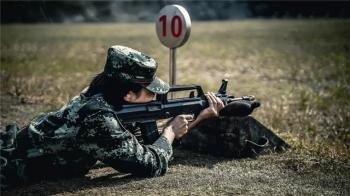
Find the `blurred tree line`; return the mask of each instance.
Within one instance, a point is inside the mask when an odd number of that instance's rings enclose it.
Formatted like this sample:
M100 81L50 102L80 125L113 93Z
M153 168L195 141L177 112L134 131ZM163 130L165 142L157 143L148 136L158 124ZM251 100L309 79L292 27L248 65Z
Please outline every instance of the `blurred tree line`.
M164 0L142 1L138 0L118 1L54 1L48 0L32 1L28 0L24 1L15 1L1 0L1 23L25 23L48 22L128 22L153 21L155 16L163 6L170 4L178 4L184 6L190 14L192 20L223 20L253 18L311 18L319 17L326 18L350 18L350 1L254 1L214 1L210 0L198 1L192 0L168 1Z

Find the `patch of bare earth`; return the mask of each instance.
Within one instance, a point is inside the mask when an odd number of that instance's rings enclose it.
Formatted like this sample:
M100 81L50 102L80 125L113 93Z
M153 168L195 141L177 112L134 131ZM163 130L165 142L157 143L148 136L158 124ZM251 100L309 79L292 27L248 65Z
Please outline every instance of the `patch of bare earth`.
M291 194L332 195L349 195L350 191L350 184L349 180L350 172L349 164L341 163L310 156L297 154L293 150L282 154L273 154L260 156L256 159L244 159L234 160L198 154L186 151L175 151L174 158L171 164L168 172L165 176L154 178L137 178L127 174L120 173L111 168L99 163L84 177L73 179L64 179L56 181L44 181L34 184L20 187L14 190L4 193L4 195L116 195L214 195L218 194L223 195L241 194L268 195L272 194L285 195Z
M0 107L1 111L0 126L3 127L10 123L16 123L21 127L22 127L29 123L32 118L34 117L33 114L36 115L48 110L53 107L52 105L48 105L37 103L29 103L23 99L19 98L8 93L1 93L0 96Z

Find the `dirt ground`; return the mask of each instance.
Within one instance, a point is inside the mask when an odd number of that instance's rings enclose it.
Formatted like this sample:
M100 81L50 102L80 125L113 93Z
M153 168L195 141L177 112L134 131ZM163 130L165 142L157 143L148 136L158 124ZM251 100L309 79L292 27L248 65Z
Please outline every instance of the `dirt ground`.
M256 159L249 159L231 160L183 151L175 151L174 158L171 164L168 172L165 176L154 178L138 178L125 174L119 173L113 169L100 163L96 164L92 170L84 177L80 178L54 181L44 181L34 184L20 187L8 192L3 193L3 195L350 195L349 169L350 170L349 166L329 160L320 160L315 157L305 155L301 155L292 151L281 154L274 154L261 156Z

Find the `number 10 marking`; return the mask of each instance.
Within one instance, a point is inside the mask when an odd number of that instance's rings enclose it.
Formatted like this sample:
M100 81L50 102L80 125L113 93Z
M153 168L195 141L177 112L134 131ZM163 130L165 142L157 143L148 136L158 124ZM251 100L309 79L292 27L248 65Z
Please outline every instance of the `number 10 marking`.
M181 35L182 31L182 21L180 17L176 15L177 16L172 17L171 22L171 32L174 37L179 37ZM167 36L166 25L166 15L162 15L159 19L160 22L162 22L162 33L163 37L165 37ZM177 32L176 29L176 24L177 26Z

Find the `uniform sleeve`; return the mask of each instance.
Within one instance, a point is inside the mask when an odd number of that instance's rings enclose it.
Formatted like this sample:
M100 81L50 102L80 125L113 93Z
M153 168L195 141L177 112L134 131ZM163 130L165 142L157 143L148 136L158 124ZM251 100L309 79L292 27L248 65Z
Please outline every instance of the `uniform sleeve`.
M162 175L166 173L168 166L168 162L172 154L172 147L166 138L162 136L151 145L141 145L136 138L136 137L122 127L117 117L110 113L103 114L99 114L88 117L83 121L77 137L81 150L119 171L133 174L139 176L149 176L149 177Z

